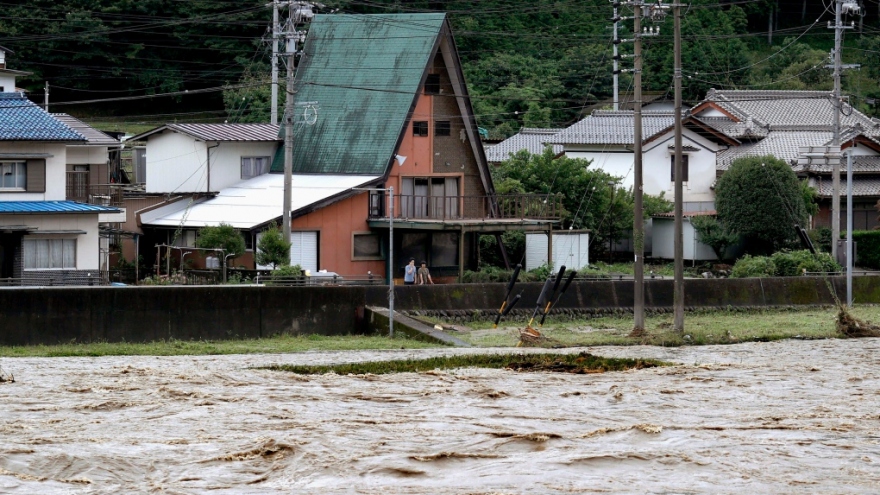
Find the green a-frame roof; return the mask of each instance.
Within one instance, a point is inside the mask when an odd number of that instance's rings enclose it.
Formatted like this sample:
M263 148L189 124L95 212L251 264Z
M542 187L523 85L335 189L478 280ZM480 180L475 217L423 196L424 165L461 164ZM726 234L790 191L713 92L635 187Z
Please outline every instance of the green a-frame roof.
M439 36L447 20L444 14L342 15L317 15L310 26L295 80L293 173L384 175L397 148L432 57L440 43ZM272 164L272 172L283 172L284 150L281 146Z

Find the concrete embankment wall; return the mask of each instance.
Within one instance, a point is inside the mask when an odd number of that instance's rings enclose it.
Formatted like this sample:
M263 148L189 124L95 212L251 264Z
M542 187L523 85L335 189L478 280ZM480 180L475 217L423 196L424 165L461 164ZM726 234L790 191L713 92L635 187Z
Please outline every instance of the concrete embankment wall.
M367 327L363 317L364 306L387 306L387 287L324 287L186 286L180 287L92 287L0 289L0 345L52 344L69 342L118 341L140 342L165 339L206 340L267 337L279 334L346 334L363 332ZM834 300L824 279L812 277L686 280L686 307L747 307L833 304ZM504 296L505 284L469 284L396 287L395 308L402 311L421 310L496 310ZM601 309L632 308L632 281L598 281L573 284L557 306L561 309ZM646 306L656 309L670 308L673 302L672 280L649 280L646 284ZM880 277L856 277L853 282L856 303L880 303ZM520 309L532 309L543 284L518 284L516 292L523 291ZM840 298L845 293L843 277L830 280Z

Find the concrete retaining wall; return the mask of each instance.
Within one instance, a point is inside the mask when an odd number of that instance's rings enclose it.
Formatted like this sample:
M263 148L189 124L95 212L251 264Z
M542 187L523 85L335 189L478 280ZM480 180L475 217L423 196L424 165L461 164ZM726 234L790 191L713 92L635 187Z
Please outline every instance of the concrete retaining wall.
M54 344L76 341L140 342L172 338L184 340L270 337L277 334L344 334L365 332L367 327L363 317L364 306L387 306L387 287L318 287L186 286L180 287L88 287L0 289L0 345ZM686 307L824 305L834 302L824 279L811 277L787 278L686 280ZM400 311L415 310L496 310L504 296L505 284L469 284L396 287L395 308ZM633 285L630 280L573 283L557 308L629 308L632 304ZM669 308L673 301L671 280L651 280L646 283L646 304L652 308ZM880 303L880 277L856 277L853 282L856 303ZM524 291L520 309L533 308L542 284L518 284L516 291ZM844 279L836 278L831 280L841 298L844 293Z

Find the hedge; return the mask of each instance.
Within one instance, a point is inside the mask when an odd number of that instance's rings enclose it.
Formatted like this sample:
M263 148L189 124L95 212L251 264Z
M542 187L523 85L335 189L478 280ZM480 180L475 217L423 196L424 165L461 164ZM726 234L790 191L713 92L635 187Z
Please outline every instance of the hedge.
M858 266L867 268L880 269L880 230L872 230L870 231L853 231L853 239L856 244L856 258ZM841 237L846 238L844 232Z
M747 255L737 261L731 272L731 278L786 276L799 276L805 272L833 272L840 271L841 267L826 253L813 254L806 250L797 251L779 251L768 257Z

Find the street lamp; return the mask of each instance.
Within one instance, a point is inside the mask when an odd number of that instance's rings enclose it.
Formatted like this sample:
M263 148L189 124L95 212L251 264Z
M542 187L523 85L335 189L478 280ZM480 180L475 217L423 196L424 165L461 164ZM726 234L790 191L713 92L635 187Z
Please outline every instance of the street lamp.
M180 272L183 272L184 268L184 259L186 255L192 254L192 252L190 251L186 251L181 254L180 265Z
M394 308L394 279L393 274L394 270L393 259L393 246L394 202L394 188L392 186L387 188L353 188L353 190L375 192L389 192L389 206L388 210L389 226L389 250L387 267L389 287L388 297L389 311L389 337L393 338L394 334L393 320ZM396 156L397 160L402 164L406 157L402 157Z
M608 181L607 184L610 188L610 197L611 199L609 209L609 264L613 264L613 239L614 217L613 213L614 207L614 197L616 182L614 181Z

